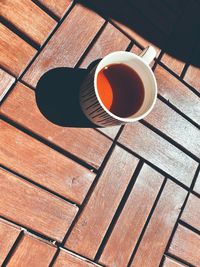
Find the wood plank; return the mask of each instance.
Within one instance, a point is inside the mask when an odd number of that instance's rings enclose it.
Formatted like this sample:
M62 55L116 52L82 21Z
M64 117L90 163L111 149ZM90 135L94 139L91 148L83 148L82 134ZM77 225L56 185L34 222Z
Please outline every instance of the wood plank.
M91 196L83 210L77 222L69 236L66 242L65 246L71 250L75 251L82 255L92 259L94 258L97 251L116 211L120 201L132 176L138 162L138 159L134 157L123 149L116 146L105 168L102 173L100 178Z
M192 153L198 158L200 157L200 132L198 128L193 125L184 118L181 116L167 105L158 99L157 100L156 104L153 110L145 119L145 121L146 121L172 139Z
M1 101L12 85L14 83L15 79L15 78L0 68L0 101Z
M53 266L56 267L67 267L65 266L74 267L99 267L101 266L90 261L89 260L74 254L68 251L61 249L57 258Z
M56 24L56 22L36 5L30 0L27 4L27 0L17 0L13 1L11 0L7 0L0 3L0 15L8 21L24 34L34 41L39 45L41 45L47 37Z
M195 190L199 195L200 193L200 171L196 181L194 188L194 192Z
M112 24L108 23L103 31L89 52L84 59L80 66L80 67L85 68L95 60L102 58L108 54L115 51L126 50L130 42L130 40L115 27Z
M181 220L185 221L187 223L195 228L200 231L200 199L194 195L192 194L191 193L188 199L185 207L181 217Z
M0 164L1 164L37 183L67 198L76 203L81 204L87 193L94 179L94 174L85 168L52 149L4 122L0 120Z
M15 34L12 32L2 24L0 24L0 65L7 70L9 70L14 76L18 77L30 61L33 56L36 52L36 50L31 46Z
M144 165L140 172L135 184L120 215L120 216L115 225L111 235L107 242L99 261L101 263L107 266L127 266L134 248L141 233L148 216L153 205L160 188L163 181L163 176L158 173L147 165Z
M193 264L193 266L199 266L200 260L200 236L197 234L186 228L181 225L179 225L176 231L169 249L169 252L179 258L189 263L189 264Z
M44 267L49 265L56 251L56 247L55 247L51 244L43 241L42 239L38 239L31 235L27 234L23 236L18 245L7 265L9 267L14 267L18 266L22 267L33 266L44 266Z
M200 74L200 68L195 67L193 66L189 66L189 68L188 68L186 73L184 77L184 80L193 87L200 93L200 78L199 80Z
M169 239L176 221L177 220L186 196L187 192L179 186L169 180L168 180L166 184L150 221L147 227L138 249L132 262L131 267L136 267L140 266L145 267L154 267L159 266L161 260Z
M79 128L62 127L48 121L40 112L36 104L34 92L25 86L19 83L17 85L3 104L0 109L0 113L8 117L18 123L24 127L46 139L50 142L66 150L80 158L84 160L96 168L100 166L106 154L110 147L112 142L107 138L93 129Z
M155 74L158 85L158 92L167 100L182 112L185 114L198 124L199 124L200 104L198 96L193 93L193 92L177 79L167 71L160 66L158 64L155 70Z
M6 257L12 247L18 236L20 232L20 229L16 227L15 226L8 223L4 220L0 219L0 264L2 267L2 264Z
M156 166L172 176L189 187L191 183L198 165L194 160L167 141L140 123L133 123L135 124L126 125L119 138L119 142L126 146L130 149Z
M161 59L162 64L163 63L174 72L178 75L180 76L181 73L185 65L185 63L184 62L174 58L168 54L166 53L165 52Z
M165 257L165 258L164 262L163 267L187 267L184 263L184 265L179 263L179 262L176 261L168 257Z
M39 2L49 9L52 13L54 13L57 17L61 18L67 10L70 5L72 4L72 0L38 0L38 2Z
M114 127L99 128L98 130L108 136L113 139L115 138L120 128L120 126L112 126Z
M78 210L78 208L71 204L37 187L2 169L0 169L0 202L2 203L0 207L0 215L4 216L4 217L24 226L32 229L53 239L61 242L67 230L70 226Z
M74 67L98 31L104 23L104 19L99 16L95 13L84 7L79 5L76 5L64 21L56 32L28 70L23 78L29 85L35 87L38 81L43 74L49 70L53 68L60 67Z

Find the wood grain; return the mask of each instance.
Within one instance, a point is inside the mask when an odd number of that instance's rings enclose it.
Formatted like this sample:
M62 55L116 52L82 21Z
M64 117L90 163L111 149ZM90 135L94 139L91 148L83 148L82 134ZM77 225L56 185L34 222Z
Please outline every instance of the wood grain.
M0 219L0 264L2 267L2 264L10 250L17 238L20 232L20 229L16 227L15 226L8 223L4 220Z
M189 66L189 67L185 75L184 80L193 87L200 93L200 78L199 80L200 74L200 68L195 67L193 66Z
M0 68L0 101L1 101L12 85L14 83L15 79L15 78Z
M6 123L0 120L0 163L14 171L43 186L67 198L76 203L81 204L91 185L94 179L94 174L85 168L38 141L25 134Z
M45 242L44 242L40 239L35 239L37 238L27 234L23 236L18 245L7 265L9 267L14 267L21 266L19 267L36 266L44 267L48 266L52 259L56 251L56 247L55 247L49 243Z
M130 149L156 166L177 179L181 182L188 186L190 186L191 183L198 165L196 161L195 161L164 139L149 129L138 122L138 123L131 124L126 126L123 131L119 138L119 142L126 146Z
M36 52L36 50L31 46L15 34L12 32L2 24L0 24L0 66L1 66L7 70L9 70L15 77L19 76L31 59Z
M176 261L168 257L165 257L165 258L164 262L163 267L187 267L184 263L184 265L179 263L179 262Z
M76 5L64 21L56 32L28 70L23 78L29 85L35 87L38 81L43 74L49 70L53 68L60 67L71 67L73 68L84 52L87 47L103 24L105 20L93 12L79 5Z
M162 64L163 63L170 69L178 75L180 76L185 65L185 63L179 60L174 58L168 54L166 53L165 52L161 59Z
M49 9L52 12L58 17L61 18L67 10L70 5L71 5L72 1L73 0L38 0L38 2L39 2Z
M194 192L195 190L199 195L200 193L200 171L196 181L194 188Z
M84 59L80 66L81 67L85 68L87 67L95 60L102 58L108 54L115 51L126 50L130 42L130 39L129 39L110 23L108 23L103 31L89 52Z
M80 158L84 160L96 168L100 166L105 156L111 145L111 141L107 138L93 129L79 128L72 128L62 127L48 121L40 112L36 104L34 92L22 84L18 83L17 85L3 104L0 109L0 113L8 117L14 121L18 123L24 127L46 139L50 142L66 150Z
M67 230L71 224L78 210L78 208L71 204L37 187L2 169L0 169L0 202L2 203L0 207L0 215L4 216L4 217L24 226L32 229L53 239L61 242Z
M145 119L145 121L146 121L166 135L195 155L198 159L200 156L200 132L198 128L193 125L184 118L174 111L167 105L158 99L157 100L156 104L153 110Z
M60 250L59 254L53 266L56 267L68 267L66 266L73 267L99 267L101 266L92 262L87 259L83 258L68 251L61 249L63 250Z
M198 96L193 93L193 92L177 79L167 71L158 65L155 70L155 74L158 85L158 92L167 100L182 112L185 114L198 124L200 124L199 118L200 110L200 104Z
M98 130L108 136L113 139L115 138L120 128L120 126L112 126L114 127L99 128Z
M140 266L145 267L154 267L159 266L161 260L167 244L173 229L175 223L178 218L180 212L186 196L187 192L177 185L169 180L168 180L166 184L150 221L147 227L143 237L133 260L131 267L136 267Z
M181 220L185 221L187 223L195 228L200 231L200 199L194 195L192 194L191 193L188 199L185 207L181 217Z
M115 213L121 199L132 176L138 162L138 160L126 151L119 147L115 147L115 148L103 172L91 196L83 210L77 222L69 236L65 245L69 249L79 253L84 256L93 259L99 247Z
M200 237L199 235L184 227L180 225L179 225L176 231L169 249L169 252L179 258L191 264L193 264L193 266L199 266L200 260L200 252L199 254L200 248Z
M56 24L56 22L36 5L31 1L27 4L27 0L17 0L13 1L11 0L7 0L0 3L0 14L1 16L12 24L19 30L24 34L34 41L39 45L41 45L48 36L49 34Z
M137 178L137 179L117 222L108 240L101 256L99 262L107 266L114 266L116 267L127 266L133 250L135 246L143 228L163 181L163 177L158 173L148 166L144 165Z

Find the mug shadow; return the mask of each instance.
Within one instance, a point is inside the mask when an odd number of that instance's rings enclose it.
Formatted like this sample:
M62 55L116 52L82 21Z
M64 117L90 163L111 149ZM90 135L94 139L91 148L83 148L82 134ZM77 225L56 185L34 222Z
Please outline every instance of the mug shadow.
M50 121L55 124L60 126L71 127L94 128L100 127L89 121L82 111L79 102L79 95L80 87L83 81L86 77L91 69L100 61L100 59L93 62L87 69L73 68L69 68L65 67L52 69L44 74L40 79L37 85L36 90L36 102L39 109L42 114Z

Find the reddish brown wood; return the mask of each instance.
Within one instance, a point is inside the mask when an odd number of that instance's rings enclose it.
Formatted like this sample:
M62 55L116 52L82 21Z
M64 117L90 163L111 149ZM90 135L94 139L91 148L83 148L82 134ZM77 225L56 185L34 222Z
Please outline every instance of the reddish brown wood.
M60 250L59 254L53 266L56 267L67 267L65 266L74 267L100 267L100 265L94 263L88 260L70 252L62 249L63 250Z
M73 1L71 0L38 0L38 2L39 2L49 9L52 12L58 17L61 18L67 10L69 6L70 6Z
M189 122L177 113L174 111L167 105L158 99L155 106L153 110L145 119L145 121L146 121L165 134L182 146L195 155L196 155L198 159L200 156L200 132L198 128L194 126Z
M94 45L84 59L81 65L81 67L85 68L85 67L89 66L89 64L95 60L102 58L106 55L114 51L125 50L128 46L130 42L130 40L123 34L112 25L113 24L108 23L103 31L97 40Z
M199 174L196 181L194 188L194 192L195 191L200 194L200 172Z
M57 23L49 16L36 5L31 1L27 5L27 0L17 0L13 1L11 0L7 0L0 3L0 15L10 22L11 23L19 30L40 45L42 44L55 25Z
M111 145L111 141L107 138L93 129L86 129L72 128L62 127L52 123L45 118L40 112L36 104L34 92L22 84L18 83L17 85L3 104L0 109L0 113L8 117L33 132L45 138L50 142L66 150L87 162L97 168L99 167Z
M158 173L151 168L146 165L144 165L137 179L135 184L118 220L106 245L100 258L99 262L107 266L127 266L133 250L141 233L143 227L146 221L154 202L163 181L163 177Z
M68 248L85 256L89 258L94 258L100 244L109 226L127 186L132 176L138 162L138 159L137 159L127 152L119 147L115 147L115 148L91 196L83 210L67 241L65 245Z
M200 231L200 199L194 195L192 194L190 194L189 199L188 197L187 203L182 214L181 219L198 230Z
M199 251L200 247L200 237L199 235L184 227L180 225L179 225L176 231L169 249L169 252L179 258L191 264L193 264L193 266L199 266L200 260L200 255Z
M173 76L167 71L158 65L156 68L155 73L158 85L158 92L167 100L185 114L198 124L199 124L200 105L199 101L199 97L196 95L188 88L181 82Z
M189 84L195 88L196 90L200 92L200 68L195 67L193 66L189 66L189 67L185 75L184 80Z
M2 264L6 257L12 247L18 236L21 230L13 225L12 225L1 219L0 220L0 264L2 267Z
M165 257L164 264L163 262L163 267L187 267L184 263L184 265L179 263L176 261L168 257Z
M191 183L198 165L197 162L192 159L187 155L181 151L164 139L152 131L148 128L139 123L136 123L125 126L123 131L119 138L119 142L123 144L158 167L171 175L177 179L184 184L189 186Z
M56 251L56 247L55 247L51 244L43 241L31 235L25 234L27 235L23 236L18 245L7 265L9 267L14 267L18 266L22 267L33 266L39 266L43 267L48 266L52 259Z
M140 266L145 267L153 267L158 266L161 260L170 236L172 232L175 223L181 210L181 208L184 202L187 192L177 185L169 180L168 180L165 186L161 196L150 221L147 227L138 249L131 265L131 267L136 267Z
M0 120L0 163L16 172L45 187L79 204L82 202L94 179L94 174L88 170L45 145L40 142L21 132L15 128Z
M174 58L166 53L165 52L161 59L161 62L165 63L164 64L178 75L180 75L181 74L183 69L185 65L185 63L179 60Z
M0 204L1 202L0 211L0 215L4 216L4 217L30 228L40 233L50 237L61 242L67 230L71 224L78 210L78 208L71 204L31 184L8 172L0 168Z
M82 55L87 47L103 24L105 20L99 16L95 13L79 5L76 5L64 21L34 62L28 71L22 79L34 87L35 87L40 77L46 72L51 69L58 67L74 67L75 65Z
M0 70L0 101L1 101L14 82L15 80L15 78L6 72L1 69Z
M36 52L36 50L23 40L15 34L12 32L2 24L0 24L0 65L11 72L14 76L18 76L23 70Z

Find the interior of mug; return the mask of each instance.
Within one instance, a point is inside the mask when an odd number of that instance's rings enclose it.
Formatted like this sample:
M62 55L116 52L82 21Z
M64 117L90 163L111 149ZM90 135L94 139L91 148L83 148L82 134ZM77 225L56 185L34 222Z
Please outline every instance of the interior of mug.
M152 71L148 65L142 60L142 58L132 53L123 51L118 51L120 52L115 52L108 55L101 60L97 67L95 74L95 88L97 96L99 100L99 101L105 110L111 115L116 118L120 118L120 120L125 121L132 121L141 119L149 113L153 107L156 99L157 91L157 87L154 75ZM112 113L108 110L106 108L102 102L99 96L97 86L97 76L100 70L107 66L111 64L116 64L118 63L122 63L127 65L133 69L134 69L141 79L143 83L144 87L144 99L142 104L138 111L130 116L125 118L122 118Z

